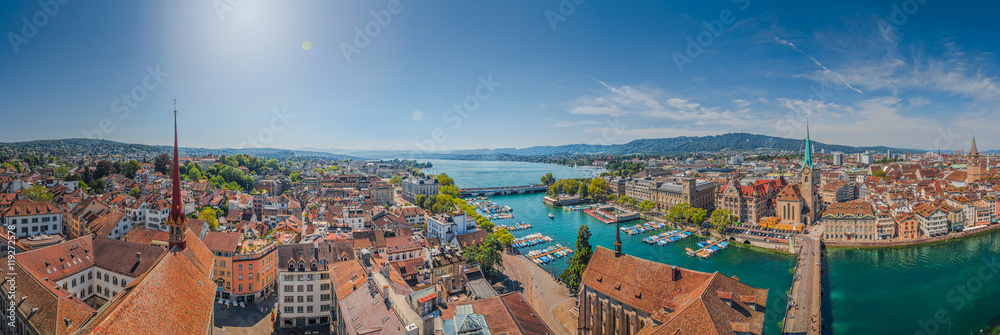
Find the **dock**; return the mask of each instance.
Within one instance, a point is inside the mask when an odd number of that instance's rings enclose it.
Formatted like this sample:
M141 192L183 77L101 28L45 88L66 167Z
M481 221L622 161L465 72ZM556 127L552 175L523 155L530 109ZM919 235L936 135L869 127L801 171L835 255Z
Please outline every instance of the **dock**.
M533 255L529 252L528 258L536 263L540 260L546 263L551 260L544 260L550 258L555 258L551 255L556 255L562 257L567 255L572 254L572 250L566 247L562 247L560 244L556 246L543 249L544 251ZM564 252L561 255L560 252Z
M585 209L584 212L602 222L607 224L624 222L634 220L640 218L639 214L612 206L603 206L601 207ZM608 210L611 210L622 214L617 214L609 213Z
M689 256L695 256L703 258L707 258L720 250L728 247L728 242L716 240L712 239L705 242L699 242L699 245L703 247L697 250L686 249Z
M503 228L508 230L509 231L517 231L532 228L532 225L527 223L522 222L520 223L508 225L495 225L495 229Z
M550 242L554 241L552 238L543 235L539 233L537 233L518 238L513 241L512 246L518 248L529 247Z

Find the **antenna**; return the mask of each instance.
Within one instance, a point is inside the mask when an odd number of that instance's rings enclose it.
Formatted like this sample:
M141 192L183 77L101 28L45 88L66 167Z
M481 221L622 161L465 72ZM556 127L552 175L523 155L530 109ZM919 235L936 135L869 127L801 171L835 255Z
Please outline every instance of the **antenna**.
M176 114L177 113L176 108L176 98L173 99L174 105L174 114Z

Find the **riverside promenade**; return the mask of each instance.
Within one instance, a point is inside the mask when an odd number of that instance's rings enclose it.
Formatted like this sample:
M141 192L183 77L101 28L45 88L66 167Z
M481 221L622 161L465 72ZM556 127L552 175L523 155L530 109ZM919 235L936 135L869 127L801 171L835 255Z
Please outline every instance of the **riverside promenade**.
M794 276L783 328L782 334L822 334L822 288L821 281L825 258L825 250L820 239L823 231L822 226L810 228L810 233L799 235L794 237L799 249Z
M508 280L517 283L504 283L509 287L517 287L550 328L558 334L575 334L577 325L576 314L573 310L576 306L577 299L573 296L567 286L554 280L552 275L522 255L516 255L504 253L503 258L504 267L503 272L508 278Z

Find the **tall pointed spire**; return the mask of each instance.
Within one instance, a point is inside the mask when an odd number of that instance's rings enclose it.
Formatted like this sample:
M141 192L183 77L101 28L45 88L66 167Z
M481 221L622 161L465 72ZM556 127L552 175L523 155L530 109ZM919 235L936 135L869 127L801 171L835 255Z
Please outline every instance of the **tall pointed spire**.
M619 223L616 219L616 241L614 245L615 249L615 257L619 257L623 255L622 250L622 245L620 237L620 221Z
M979 154L976 143L975 138L975 131L973 131L973 135L971 144L971 148L969 154L970 156L977 155Z
M813 166L812 154L812 148L810 140L809 133L808 117L807 116L806 125L806 131L807 131L804 148L804 152L803 167L809 167L811 171Z
M185 233L187 217L183 211L179 172L179 155L177 135L177 121L176 100L175 98L174 121L174 147L172 167L172 198L169 215L167 223L169 236L168 250L172 250L175 245L182 250L186 248Z

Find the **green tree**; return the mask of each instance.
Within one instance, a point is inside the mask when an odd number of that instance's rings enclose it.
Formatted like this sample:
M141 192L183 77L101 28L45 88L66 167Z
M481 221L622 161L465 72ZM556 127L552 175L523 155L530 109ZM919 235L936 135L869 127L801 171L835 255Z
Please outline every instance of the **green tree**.
M165 175L169 175L171 167L171 157L166 154L160 154L155 157L154 162L154 171Z
M439 193L441 194L448 195L455 198L459 197L460 194L458 189L453 185L446 185L448 186L444 186L440 187Z
M655 206L654 202L647 200L643 200L645 201L641 201L638 205L638 208L643 212L648 212L652 210Z
M716 230L720 234L726 229L734 225L737 221L736 215L733 215L731 211L727 209L715 209L712 213L709 221Z
M707 210L700 208L694 207L690 207L686 210L685 215L686 218L692 225L699 226L708 218Z
M141 195L141 191L138 186L134 186L129 192L129 195L134 198L138 199Z
M588 189L588 193L590 197L599 201L604 199L606 197L608 186L608 182L604 178L596 177L589 182Z
M506 248L513 244L515 237L505 228L500 228L494 232L501 244Z
M414 204L419 207L424 208L424 204L427 198L427 196L422 194L418 195L416 195L414 201L415 199Z
M494 278L503 266L502 252L504 247L495 234L491 233L485 238L483 242L478 245L474 245L466 247L462 254L468 259L480 265L483 269L488 278Z
M31 200L35 202L43 202L52 200L53 196L49 190L45 187L41 185L35 185L31 187L24 190L24 195Z
M585 224L579 227L575 251L569 262L567 269L561 274L560 278L565 282L569 284L573 291L578 290L584 272L593 254L593 250L588 239L592 236L588 226Z
M130 179L134 179L136 174L139 169L141 169L141 165L138 161L134 160L130 160L123 165L120 173L126 177Z
M427 197L427 198L423 203L423 208L426 209L430 210L434 208L433 207L436 201L436 197Z
M207 206L203 208L198 212L198 218L206 221L209 226L210 230L214 231L218 231L219 224L217 220L218 212L214 209Z
M454 180L451 178L445 173L438 174L435 178L442 187L445 186L454 186Z
M389 181L390 184L395 185L397 186L401 184L402 179L401 176L397 175L393 175L393 176Z
M54 176L61 179L67 177L69 173L70 169L70 168L65 166L61 166L54 169Z
M580 183L578 188L577 193L580 197L588 197L588 184Z
M687 212L690 207L690 205L686 203L679 203L679 204L672 206L668 209L668 214L667 219L675 223L681 223L686 222L687 216Z
M540 180L541 184L548 185L550 185L556 182L556 180L553 175L552 173L546 173Z
M301 180L301 173L298 171L293 171L295 172L291 172L289 176L292 182L300 182Z

